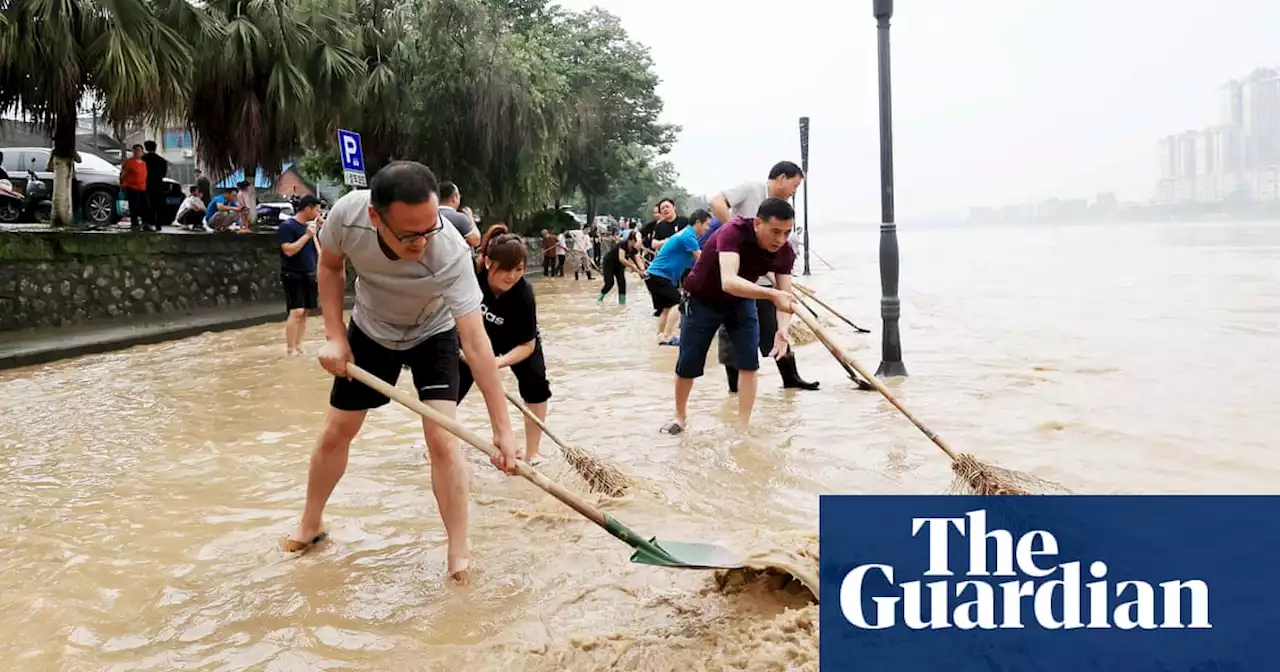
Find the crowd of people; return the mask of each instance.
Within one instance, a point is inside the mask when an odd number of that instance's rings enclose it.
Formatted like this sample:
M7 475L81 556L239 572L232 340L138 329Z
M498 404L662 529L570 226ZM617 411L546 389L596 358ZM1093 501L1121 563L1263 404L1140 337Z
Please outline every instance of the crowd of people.
M420 400L451 419L473 386L479 390L492 428L495 467L513 474L517 460L540 463L540 429L551 395L532 284L524 277L531 253L524 240L497 223L480 236L470 211L462 207L456 185L441 181L423 164L400 160L375 173L368 188L346 194L321 218L318 201L304 199L293 218L279 227L283 280L290 317L285 327L289 353L298 354L307 312L319 306L323 315L325 341L318 354L321 366L333 376L329 407L311 459L306 501L296 533L282 541L285 552L303 552L327 537L322 512L345 470L350 446L369 410L389 403L387 396L348 377L348 362L393 385L407 367ZM788 202L805 176L792 162L779 162L764 180L727 189L711 198L710 207L682 218L670 198L656 204L651 222L605 233L592 226L540 239L544 275L563 275L565 266L591 281L594 269L603 277L598 303L617 288L619 304L625 304L628 271L641 280L651 296L659 345L679 348L674 369L674 418L658 429L676 435L688 427L687 404L695 379L700 378L713 340L719 339L720 360L739 406L738 430L748 429L756 394L760 355L776 359L785 387L814 391L819 385L799 379L789 341L791 275L796 257L790 238L796 214ZM423 425L432 485L448 539L448 575L465 583L469 566L468 475L457 437L424 419ZM515 441L499 371L509 367L517 380L519 396L536 420L526 415L524 444ZM347 263L357 272L355 304L349 322L343 323Z

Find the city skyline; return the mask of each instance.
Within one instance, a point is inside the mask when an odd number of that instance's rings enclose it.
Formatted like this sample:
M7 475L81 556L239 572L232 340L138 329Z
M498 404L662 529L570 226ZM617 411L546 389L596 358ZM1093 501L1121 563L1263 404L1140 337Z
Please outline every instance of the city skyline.
M1229 80L1218 87L1218 120L1210 126L1167 135L1158 140L1159 175L1156 188L1156 202L1161 203L1202 203L1249 202L1272 203L1280 201L1280 72L1274 67L1258 67L1243 78Z

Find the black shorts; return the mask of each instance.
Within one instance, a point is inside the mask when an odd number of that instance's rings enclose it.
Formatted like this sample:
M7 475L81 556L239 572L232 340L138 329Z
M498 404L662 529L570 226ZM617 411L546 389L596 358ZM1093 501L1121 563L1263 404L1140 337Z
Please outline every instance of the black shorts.
M680 293L676 286L669 280L660 276L648 275L645 279L645 284L650 293L653 303L655 315L659 314L663 311L680 304Z
M459 383L459 341L456 328L434 335L408 350L396 350L385 347L368 337L352 321L348 327L348 339L355 364L391 385L395 385L403 366L410 368L419 400L456 400ZM382 406L390 402L389 398L358 381L335 376L330 396L330 404L338 410L361 411Z
M524 360L510 367L517 380L520 397L527 404L537 404L547 402L552 395L547 377L545 360L539 339L533 353ZM467 394L474 383L470 368L464 363L460 363L459 377L460 379L457 398L459 404Z
M287 310L302 309L313 310L318 307L318 290L316 276L287 273L281 273L281 280L285 295Z

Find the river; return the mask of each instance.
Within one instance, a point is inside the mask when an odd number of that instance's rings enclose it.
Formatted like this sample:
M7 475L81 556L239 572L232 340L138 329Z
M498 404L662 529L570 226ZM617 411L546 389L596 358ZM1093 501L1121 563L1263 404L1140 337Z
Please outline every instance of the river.
M816 669L817 609L796 595L721 589L711 574L630 564L629 549L522 479L501 476L472 448L474 578L468 587L449 586L444 576L444 536L429 487L418 418L394 403L372 412L326 514L333 540L302 558L283 558L274 544L294 526L303 504L308 457L323 416L330 382L315 361L321 325L313 318L303 359L282 358L282 326L263 326L0 373L0 632L0 668L31 670ZM1103 225L901 227L904 361L911 375L888 383L906 406L959 450L1087 493L1269 493L1280 480L1280 459L1266 442L1280 395L1280 223L1120 223ZM550 427L648 484L607 510L643 534L751 549L813 545L820 493L939 493L951 483L948 463L940 451L875 392L858 392L819 343L799 348L800 373L823 383L818 392L783 392L776 368L765 362L752 439L738 441L730 430L736 410L714 359L692 394L690 431L677 438L657 432L670 413L674 349L655 346L648 295L633 277L629 305L595 304L598 281L546 280L533 273L553 388ZM873 334L858 335L832 321L833 330L869 370L879 363L877 225L814 228L814 257L808 284ZM487 437L482 399L472 393L459 418ZM566 473L554 460L545 471L557 479Z

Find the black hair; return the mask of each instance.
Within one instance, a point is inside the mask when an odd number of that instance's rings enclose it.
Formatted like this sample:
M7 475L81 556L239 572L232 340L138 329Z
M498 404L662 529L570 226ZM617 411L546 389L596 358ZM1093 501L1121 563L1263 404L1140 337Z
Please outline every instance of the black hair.
M793 207L786 201L782 199L773 198L769 198L762 202L756 214L756 218L760 220L776 220L783 221L794 220L795 214Z
M385 166L374 175L369 186L372 207L383 212L394 202L416 205L429 201L432 195L439 193L439 187L436 177L428 167L418 162L404 160L393 162Z
M296 211L300 211L312 206L320 206L320 201L316 196L308 194L301 197L298 201L296 207Z
M803 177L803 171L798 165L790 161L781 161L774 165L769 172L768 179L772 180L780 176L784 176L788 178L792 178L798 175Z
M152 152L156 151L157 147L156 143L152 140L144 141L144 147L145 151Z
M663 203L670 202L673 208L676 209L677 205L673 199L669 198L662 198L656 205L660 207Z
M453 197L458 192L458 188L454 182L445 180L439 183L439 199L441 202L446 201Z
M490 240L485 249L485 257L496 265L499 270L512 270L527 262L528 250L523 238L517 234L509 233L501 233Z
M136 149L141 149L144 147L140 144L136 144L132 145L131 150Z
M696 224L702 221L711 219L712 215L707 209L699 208L692 213L689 218L691 223Z

